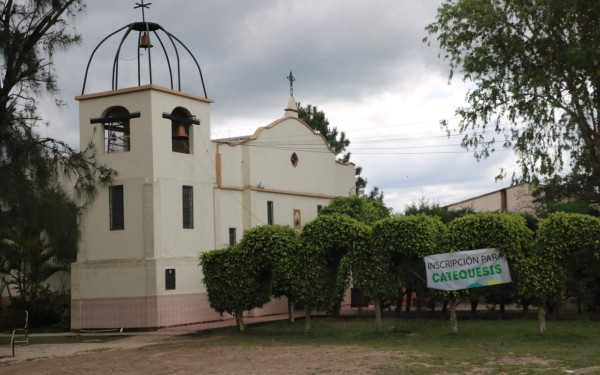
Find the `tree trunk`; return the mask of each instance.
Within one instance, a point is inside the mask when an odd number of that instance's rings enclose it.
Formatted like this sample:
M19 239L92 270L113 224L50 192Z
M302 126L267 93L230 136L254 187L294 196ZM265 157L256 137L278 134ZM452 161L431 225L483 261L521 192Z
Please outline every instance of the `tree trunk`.
M452 334L454 336L458 335L458 326L456 309L456 305L454 301L450 301L449 305L450 315L450 319Z
M240 311L235 313L237 328L239 329L237 330L241 332L245 331L245 326L243 318L243 311Z
M295 306L295 302L293 299L289 298L288 299L288 316L289 322L294 323L295 319L295 310L294 312Z
M375 307L374 305L375 310L375 314L376 332L379 333L382 331L382 320L381 303L381 299L377 297L376 299L375 297Z
M505 311L506 304L503 302L502 301L499 305L500 308L499 313L499 318L500 320L504 319Z
M403 297L401 296L402 297L397 297L395 301L396 302L395 313L396 318L400 319L402 310L402 305Z
M310 329L311 317L311 312L312 308L309 306L305 306L305 325L304 332L307 333L308 333Z
M470 302L471 306L470 315L471 319L475 319L477 314L477 308L479 303L479 299L471 299Z
M552 320L558 320L560 311L561 304L559 303L555 303L553 307L552 314Z
M546 327L545 311L545 307L543 305L539 305L541 306L538 306L538 318L539 334L543 336L545 335Z
M422 297L421 292L417 292L419 293L416 293L416 310L417 314L416 315L418 319L420 319L423 308L424 302L422 299Z
M412 304L412 293L413 289L412 288L408 288L405 292L406 300L406 305L405 309L406 313L410 313Z
M529 303L527 302L522 302L522 310L523 318L527 318L529 314Z
M429 308L431 312L433 312L435 311L436 303L437 301L435 297L431 296L430 297L429 304Z

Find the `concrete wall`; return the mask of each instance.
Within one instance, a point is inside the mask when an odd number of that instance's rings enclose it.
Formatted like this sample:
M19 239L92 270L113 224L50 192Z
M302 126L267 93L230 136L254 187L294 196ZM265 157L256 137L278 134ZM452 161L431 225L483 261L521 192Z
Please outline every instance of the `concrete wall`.
M519 184L475 197L446 206L451 210L456 210L464 208L471 208L478 212L508 212L535 213L535 206L532 187L530 184Z

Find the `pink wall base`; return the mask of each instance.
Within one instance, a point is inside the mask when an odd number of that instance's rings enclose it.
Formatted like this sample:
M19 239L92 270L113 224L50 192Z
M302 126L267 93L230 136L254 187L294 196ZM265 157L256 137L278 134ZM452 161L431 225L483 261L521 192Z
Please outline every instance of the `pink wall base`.
M155 328L182 325L219 320L223 319L218 312L211 308L206 293L199 294L171 295L143 297L110 298L92 299L72 299L71 304L71 326L72 330L87 329L136 328ZM260 309L255 309L245 312L245 316L253 317L287 313L287 298L272 300Z
M71 329L110 328L153 328L219 320L221 319L220 315L210 307L207 294L197 294L173 295L142 297L111 298L71 300Z

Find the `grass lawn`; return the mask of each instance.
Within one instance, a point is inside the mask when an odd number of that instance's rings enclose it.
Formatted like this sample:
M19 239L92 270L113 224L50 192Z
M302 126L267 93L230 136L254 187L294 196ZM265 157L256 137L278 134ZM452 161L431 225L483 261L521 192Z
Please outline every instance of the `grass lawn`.
M341 345L366 347L384 351L402 351L407 358L396 363L392 361L375 369L379 374L425 374L458 373L476 368L485 368L487 373L537 373L541 371L552 374L565 373L567 369L588 369L586 373L600 373L600 322L588 320L548 321L546 337L538 336L536 320L487 320L459 321L459 336L451 336L448 320L397 320L393 318L384 319L382 334L374 333L374 320L365 318L318 318L312 321L310 334L303 334L303 319L291 324L283 321L247 326L247 332L239 333L233 327L199 332L193 335L192 345L200 347L217 345L258 347L263 346L316 346Z

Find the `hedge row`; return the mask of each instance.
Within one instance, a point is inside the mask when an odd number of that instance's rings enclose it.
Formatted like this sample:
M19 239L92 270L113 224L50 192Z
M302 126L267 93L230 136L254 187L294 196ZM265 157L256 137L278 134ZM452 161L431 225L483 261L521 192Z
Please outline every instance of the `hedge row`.
M335 311L352 276L354 286L361 288L366 296L381 300L398 298L399 290L424 290L424 256L439 253L492 247L500 249L509 262L514 283L469 290L471 299L476 302L484 292L487 300L504 305L517 299L543 307L560 301L567 291L596 308L600 300L598 284L600 272L600 219L586 215L557 213L551 215L540 223L537 235L528 229L525 220L517 214L480 213L464 215L445 225L439 218L425 215L391 216L367 225L345 214L332 212L318 217L307 224L299 234L287 226L259 226L246 231L239 245L202 254L201 263L211 306L221 313L225 312L240 316L244 310L262 306L272 296L286 296L290 301L290 312L294 302L302 302L306 308L308 316L311 309ZM436 293L442 298L452 300L458 293ZM373 215L362 215L372 222ZM308 318L306 329L311 326Z

